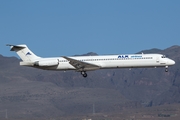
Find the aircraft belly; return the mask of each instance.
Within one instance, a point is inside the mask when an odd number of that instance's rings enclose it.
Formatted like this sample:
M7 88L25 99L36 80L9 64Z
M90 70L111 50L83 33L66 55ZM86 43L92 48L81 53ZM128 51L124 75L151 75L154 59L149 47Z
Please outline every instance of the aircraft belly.
M112 61L108 61L106 62L100 63L100 66L103 68L117 68L119 66L123 66L123 63L119 62L114 62L116 61L110 62Z
M151 61L147 60L149 61L137 60L121 60L117 61L112 61L101 63L102 68L126 68L141 67L149 67L158 66L158 64L152 60Z
M148 61L138 60L134 61L136 60L132 61L128 61L123 63L122 67L141 67L148 66L146 67L150 66L154 66L153 65L152 61Z
M62 70L75 70L76 68L69 64L65 63L60 63L62 64L59 64L57 69Z

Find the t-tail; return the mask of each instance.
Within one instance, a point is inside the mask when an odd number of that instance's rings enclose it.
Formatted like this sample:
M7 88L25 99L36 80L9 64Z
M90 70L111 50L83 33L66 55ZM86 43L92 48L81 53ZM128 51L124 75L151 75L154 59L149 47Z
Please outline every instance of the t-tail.
M37 59L41 57L37 56L30 50L29 49L26 45L22 44L24 45L14 45L8 44L6 45L11 47L11 50L9 51L15 51L25 64L27 61L27 63L31 63L35 61Z

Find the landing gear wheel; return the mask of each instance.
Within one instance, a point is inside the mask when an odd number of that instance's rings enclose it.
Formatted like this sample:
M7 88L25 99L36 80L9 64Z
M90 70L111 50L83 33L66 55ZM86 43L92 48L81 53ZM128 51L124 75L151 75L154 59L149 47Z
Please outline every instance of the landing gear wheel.
M84 76L82 77L87 77L87 73L84 71L83 71L80 73Z
M86 72L84 75L83 73L83 77L87 77L87 76Z

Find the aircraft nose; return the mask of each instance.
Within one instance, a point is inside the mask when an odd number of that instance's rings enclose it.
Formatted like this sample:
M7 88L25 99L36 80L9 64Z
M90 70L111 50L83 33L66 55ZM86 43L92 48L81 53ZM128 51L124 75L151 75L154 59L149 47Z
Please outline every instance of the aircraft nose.
M170 59L168 62L170 65L174 65L175 63L175 61Z

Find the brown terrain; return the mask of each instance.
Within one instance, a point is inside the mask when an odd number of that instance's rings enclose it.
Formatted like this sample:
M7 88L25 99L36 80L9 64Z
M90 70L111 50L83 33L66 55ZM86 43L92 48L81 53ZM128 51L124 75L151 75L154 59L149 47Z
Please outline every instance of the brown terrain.
M78 72L72 71L63 72L61 71L46 71L27 67L19 66L19 59L14 57L5 57L0 54L0 119L16 120L84 120L88 119L97 120L149 120L153 119L155 120L164 119L179 120L180 118L180 65L180 46L173 46L163 50L155 49L140 51L144 53L160 53L165 55L176 61L175 65L169 68L169 72L164 72L166 68L154 68L122 69L101 70L88 72L88 78L83 78ZM97 55L94 53L88 53L91 55Z

